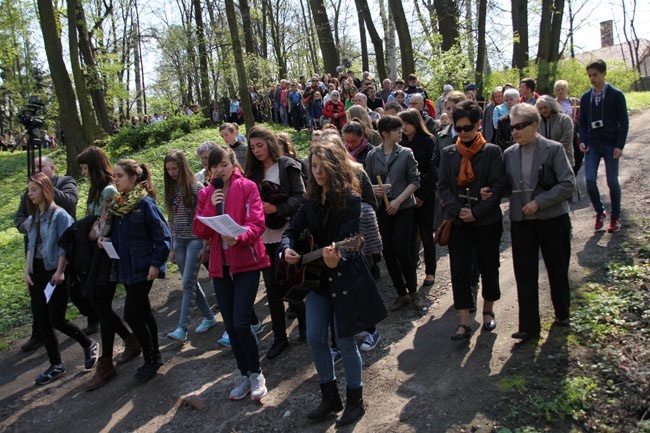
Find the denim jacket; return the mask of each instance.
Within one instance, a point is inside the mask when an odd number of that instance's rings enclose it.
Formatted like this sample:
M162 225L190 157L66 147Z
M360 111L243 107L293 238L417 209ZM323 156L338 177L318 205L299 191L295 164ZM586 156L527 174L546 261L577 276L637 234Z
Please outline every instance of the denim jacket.
M35 251L38 227L40 226L40 235L43 246L42 249L45 269L49 271L57 268L58 262L60 256L65 256L65 250L57 245L58 240L68 227L73 224L73 218L64 210L53 202L48 210L42 216L37 213L35 216L30 216L26 221L25 226L28 230L28 250L30 253L29 274L33 274L33 263Z
M136 208L124 217L113 216L112 240L115 248L120 258L117 262L116 267L118 281L128 285L146 281L150 267L154 266L160 269L158 278L165 278L166 268L166 263L171 247L171 231L161 211L151 197L145 197Z

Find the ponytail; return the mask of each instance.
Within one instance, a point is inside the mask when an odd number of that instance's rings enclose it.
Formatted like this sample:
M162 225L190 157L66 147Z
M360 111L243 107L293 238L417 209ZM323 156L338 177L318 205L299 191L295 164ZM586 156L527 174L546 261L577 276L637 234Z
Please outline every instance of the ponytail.
M142 171L138 178L138 183L143 186L143 187L147 192L150 197L156 200L156 190L151 177L150 169L146 163L139 164Z

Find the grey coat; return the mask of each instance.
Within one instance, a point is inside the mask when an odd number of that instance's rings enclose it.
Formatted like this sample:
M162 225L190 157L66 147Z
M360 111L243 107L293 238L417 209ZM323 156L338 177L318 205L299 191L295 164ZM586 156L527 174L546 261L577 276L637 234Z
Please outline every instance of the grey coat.
M390 201L396 198L412 183L420 188L420 178L415 158L411 149L395 144L387 163L384 154L383 145L376 147L370 151L366 159L365 169L373 185L378 185L377 176L381 176L383 183L391 184L391 187L386 192ZM415 205L415 199L413 194L400 205L400 210L406 209Z
M554 113L549 116L549 119L542 118L538 126L538 133L548 139L556 141L562 144L571 166L575 166L573 145L574 131L574 125L573 121L568 115L561 113Z
M544 220L556 217L569 212L567 200L571 196L575 186L575 178L571 167L561 144L545 138L538 134L536 148L533 157L532 184L536 185L531 197L538 203L539 209L535 216L539 219ZM518 190L522 179L521 168L521 153L519 144L515 143L504 152L504 157L508 182L506 186L505 196L510 194L510 220L515 221L522 221L524 217L522 210L522 195L518 193L511 193L513 189ZM544 190L539 184L538 174L539 167L543 164L553 169L558 183L548 190Z

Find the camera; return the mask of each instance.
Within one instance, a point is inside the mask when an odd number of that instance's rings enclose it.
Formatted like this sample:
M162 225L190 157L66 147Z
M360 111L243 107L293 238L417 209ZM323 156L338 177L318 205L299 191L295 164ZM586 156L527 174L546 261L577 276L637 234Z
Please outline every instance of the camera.
M40 130L44 124L44 119L41 117L44 113L45 104L38 100L37 96L31 96L26 107L22 109L18 117L27 132L24 135L14 146L11 150L13 153L17 148L19 143L23 141L23 139L27 138L27 147L28 151L41 147Z
M594 129L598 129L603 127L604 125L603 121L601 120L591 121L591 128Z

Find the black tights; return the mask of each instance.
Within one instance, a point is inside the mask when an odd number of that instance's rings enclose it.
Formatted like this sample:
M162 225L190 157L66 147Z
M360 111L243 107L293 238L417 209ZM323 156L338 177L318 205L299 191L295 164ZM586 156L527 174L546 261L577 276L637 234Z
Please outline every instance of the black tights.
M146 362L153 363L155 355L159 354L158 331L157 324L151 309L150 301L148 296L154 281L144 281L129 285L125 284L126 296L124 310L124 318L131 328L142 348L143 354Z
M112 303L116 288L116 283L110 281L101 291L101 296L95 296L93 302L100 325L102 347L101 345L102 356L108 356L112 357L113 351L114 339L116 332L124 341L130 334L125 324L118 314L112 309Z

